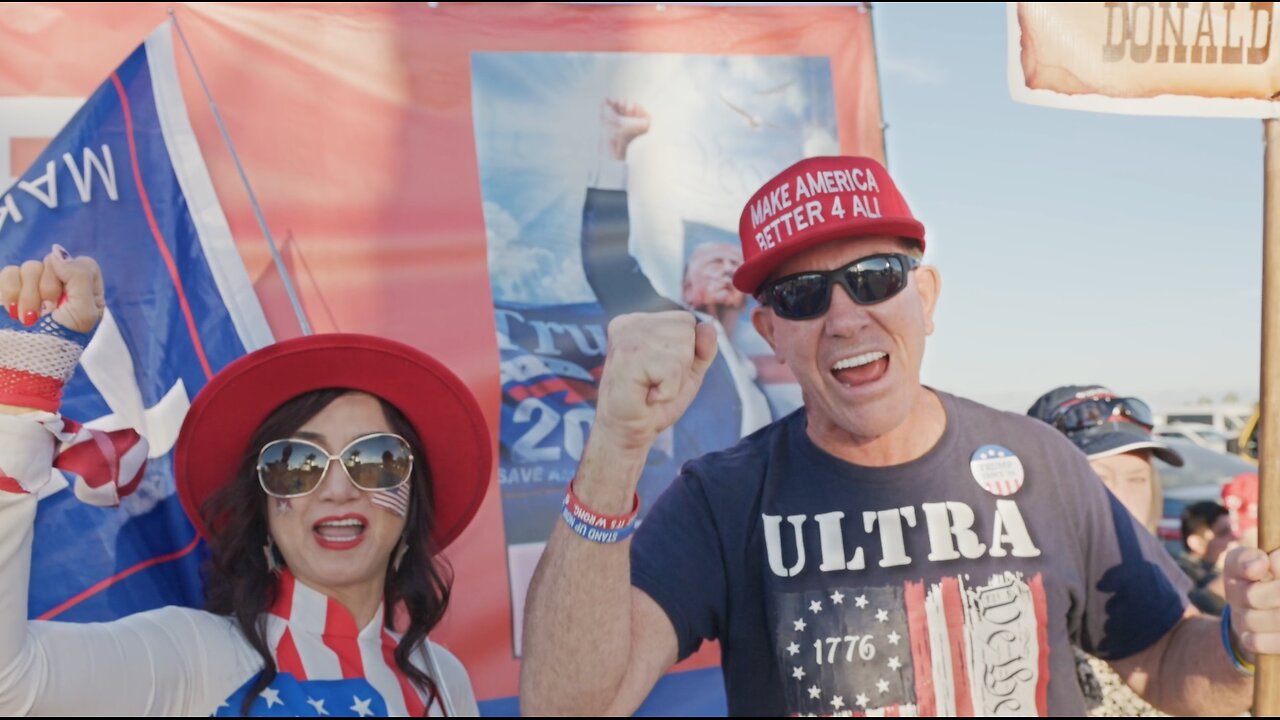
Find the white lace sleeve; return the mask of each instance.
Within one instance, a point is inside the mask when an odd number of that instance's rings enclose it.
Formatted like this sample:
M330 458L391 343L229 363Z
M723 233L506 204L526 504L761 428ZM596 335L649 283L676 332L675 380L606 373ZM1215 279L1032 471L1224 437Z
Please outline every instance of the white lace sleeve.
M0 715L208 715L249 676L259 662L238 631L227 619L189 608L165 608L106 623L87 624L28 621L28 597L36 495L19 491L0 491ZM0 418L0 472L48 474L52 457L52 438L40 422L21 416L4 416Z
M436 681L442 695L443 710L451 717L479 717L479 712L477 702L465 667L451 652L439 645L428 640L424 647L425 651L427 671ZM430 715L440 715L441 706L432 706Z

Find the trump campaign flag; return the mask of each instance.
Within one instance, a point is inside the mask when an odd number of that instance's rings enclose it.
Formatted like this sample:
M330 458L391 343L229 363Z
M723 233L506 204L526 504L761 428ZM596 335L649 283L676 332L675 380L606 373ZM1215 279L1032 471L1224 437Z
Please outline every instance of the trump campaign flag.
M170 453L191 400L217 370L245 353L272 342L272 336L225 219L187 115L174 58L170 24L160 26L116 68L34 162L0 198L0 266L44 257L56 242L75 255L90 255L102 266L108 311L64 394L63 415L102 431L133 428L149 441L149 462L139 488L116 508L96 508L78 502L71 492L56 492L41 501L36 523L29 608L33 618L81 621L105 620L167 604L202 605L199 542L175 495Z

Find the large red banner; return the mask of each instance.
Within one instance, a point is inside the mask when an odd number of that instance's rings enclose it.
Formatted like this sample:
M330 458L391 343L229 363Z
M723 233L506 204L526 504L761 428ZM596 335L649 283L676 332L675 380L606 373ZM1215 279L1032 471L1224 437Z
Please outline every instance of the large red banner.
M536 354L538 336L522 347L509 325L515 311L566 327L579 316L584 338L601 313L585 284L579 304L506 282L514 270L498 262L498 251L538 247L555 257L557 245L535 238L537 207L513 212L523 195L546 188L548 168L579 126L608 132L607 110L641 104L652 121L651 147L627 157L632 186L633 222L661 229L679 213L686 235L682 243L631 243L631 250L658 290L680 302L681 266L690 262L695 229L736 227L736 212L757 183L805 154L884 154L870 15L862 5L752 6L410 3L400 4L100 4L22 3L0 9L0 190L20 174L93 88L174 9L316 332L362 332L400 339L441 358L471 386L489 418L503 478L549 468L529 460L547 448L516 425L550 416L521 416L505 368L507 350ZM519 617L527 574L539 551L539 525L520 522L529 496L509 492L497 473L477 519L447 553L457 578L450 613L433 637L453 650L468 668L480 701L509 698L517 693ZM277 340L297 336L300 329L243 185L192 67L178 42L178 67L191 120L238 249ZM775 417L786 408L785 381L759 352L742 346ZM543 201L547 213L581 213L582 195ZM562 431L555 457L567 463L583 428ZM541 131L512 126L510 114L530 106ZM581 167L597 167L598 138L583 141ZM665 180L697 204L682 206L661 194ZM681 669L715 665L713 648L690 659ZM574 267L545 270L550 285L579 271ZM697 179L690 176L690 157L697 154ZM561 92L572 69L573 93Z

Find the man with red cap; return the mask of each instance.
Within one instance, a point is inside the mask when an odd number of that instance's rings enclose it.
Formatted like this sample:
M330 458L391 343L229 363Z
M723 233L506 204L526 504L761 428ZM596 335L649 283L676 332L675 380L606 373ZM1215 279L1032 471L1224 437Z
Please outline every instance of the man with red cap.
M801 384L805 407L753 434L734 447L690 462L648 514L634 541L635 487L650 442L684 412L716 352L716 334L684 312L623 316L613 320L592 434L528 595L521 709L530 714L631 714L665 671L709 640L720 641L729 713L934 715L1083 714L1071 644L1111 662L1131 686L1155 705L1170 712L1232 714L1248 709L1254 653L1280 650L1280 582L1271 579L1280 555L1237 553L1226 567L1232 609L1221 625L1187 608L1185 579L1163 550L1097 480L1085 456L1049 424L1002 412L920 385L920 368L940 289L938 269L920 263L926 235L885 169L867 157L810 157L783 171L750 198L739 229L745 259L734 284L760 300L752 322Z

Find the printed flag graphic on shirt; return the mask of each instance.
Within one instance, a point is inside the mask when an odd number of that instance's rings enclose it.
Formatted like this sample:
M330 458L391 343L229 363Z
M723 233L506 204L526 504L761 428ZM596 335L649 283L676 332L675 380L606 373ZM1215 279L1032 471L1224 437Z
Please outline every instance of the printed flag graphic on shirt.
M1007 572L993 576L983 586L971 585L968 578L947 578L936 584L909 582L901 586L834 588L778 595L776 650L790 711L803 715L903 716L1042 715L1047 713L1048 645L1045 627L1046 602L1041 577L1025 582L1019 574Z
M349 717L388 717L390 713L383 698L365 678L333 680L299 680L290 673L281 673L251 702L248 716L263 717L321 717L326 716ZM255 675L215 711L214 717L242 717L240 710L245 695L256 680Z
M394 653L399 639L383 626L380 612L363 628L357 627L351 614L337 601L299 583L288 570L282 576L279 594L266 622L266 638L280 674L249 704L249 716L272 716L423 717L426 713L425 697L396 667ZM217 709L214 716L239 716L244 697L258 677L250 678ZM436 700L430 714L439 715L442 705Z
M202 605L197 538L174 493L170 454L191 399L219 369L246 352L270 343L271 335L217 199L188 118L179 85L169 24L164 24L122 62L12 187L0 193L0 266L44 257L57 242L74 255L91 255L103 268L108 312L64 393L63 415L95 429L135 428L150 444L150 459L138 490L117 508L94 508L78 502L71 492L57 492L41 501L36 523L29 608L33 617L81 621L104 620L167 604Z

